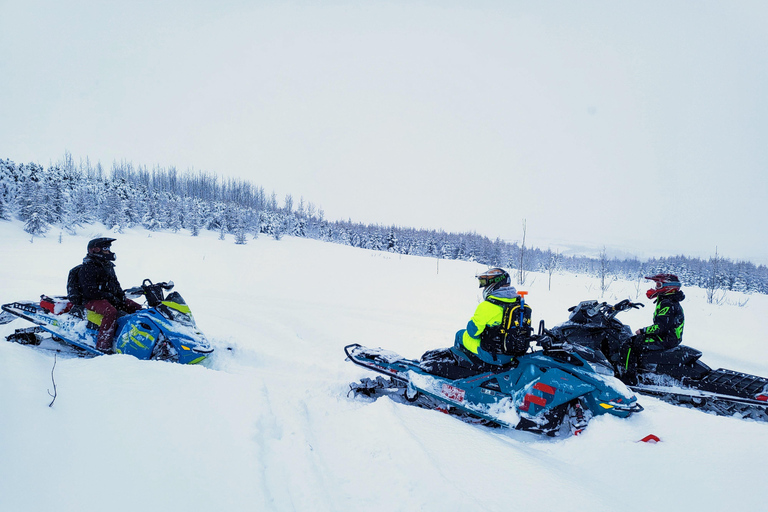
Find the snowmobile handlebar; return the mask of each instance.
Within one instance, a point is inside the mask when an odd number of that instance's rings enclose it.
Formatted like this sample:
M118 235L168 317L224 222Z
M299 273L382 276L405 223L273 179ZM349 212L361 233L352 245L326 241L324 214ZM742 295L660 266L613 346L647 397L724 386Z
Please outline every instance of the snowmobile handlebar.
M135 287L124 290L126 294L138 297L143 295L145 296L150 307L152 307L160 303L164 298L163 290L167 291L172 289L174 285L173 281L165 282L153 283L148 279L144 279L140 286Z
M585 301L575 306L570 307L568 310L571 314L570 319L582 324L586 319L593 318L599 315L609 320L613 319L618 313L630 309L636 309L645 306L640 303L635 303L628 299L625 299L613 305L603 302L599 303L596 301Z
M144 279L142 285L126 289L123 291L127 294L138 295L144 294L145 290L149 288L155 287L159 287L165 290L171 290L174 286L173 281L165 282L153 283L148 279Z
M638 309L645 306L641 303L632 303L629 299L625 299L612 306L603 303L603 310L606 317L610 319L614 318L619 312L625 311L631 309Z
M539 322L538 333L531 338L536 341L536 345L542 347L546 351L550 351L554 346L555 348L562 345L557 338L556 334L546 328L544 320L543 319Z
M610 308L617 312L626 310L631 309L638 309L645 306L641 303L632 303L629 299L624 299Z
M165 290L171 290L174 286L173 281L156 283L154 284L148 279L144 279L141 286L144 288L159 287Z

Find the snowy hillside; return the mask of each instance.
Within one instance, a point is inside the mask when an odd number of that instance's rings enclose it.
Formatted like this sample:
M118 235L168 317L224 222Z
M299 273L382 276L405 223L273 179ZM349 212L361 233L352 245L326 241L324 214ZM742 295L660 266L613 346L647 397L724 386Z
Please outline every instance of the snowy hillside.
M349 383L372 374L344 360L343 346L352 343L384 347L414 359L429 349L450 345L455 331L465 326L480 298L474 275L484 268L477 264L389 254L299 238L260 238L239 246L206 230L197 236L136 230L116 235L117 274L125 288L144 280L173 280L217 352L200 367L141 361L126 356L58 360L54 372L58 396L51 408L53 354L0 341L0 510L5 512L56 511L500 511L519 510L598 511L765 510L763 462L768 458L768 424L710 415L640 396L645 411L626 420L601 415L580 436L559 440L519 432L468 425L449 416L380 399L374 402L346 397ZM768 296L729 294L721 306L706 304L704 290L687 287L685 343L702 350L707 364L768 376L768 345L765 341ZM101 226L87 226L76 236L30 238L18 222L0 222L0 303L65 293L66 271L81 261L89 238L109 234ZM532 273L526 286L535 324L542 318L551 326L567 319L567 308L582 300L600 297L598 282L586 276L554 275L550 292L546 275ZM613 282L604 299L644 299L645 283ZM651 307L622 314L633 329L650 323ZM2 337L27 324L18 320L0 327ZM651 432L663 440L655 445L636 442Z

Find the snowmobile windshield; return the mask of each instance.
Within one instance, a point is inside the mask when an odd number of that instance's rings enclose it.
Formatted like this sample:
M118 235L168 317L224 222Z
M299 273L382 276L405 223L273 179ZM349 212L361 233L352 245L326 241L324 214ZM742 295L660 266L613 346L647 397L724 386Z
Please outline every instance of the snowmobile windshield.
M602 352L580 345L570 344L569 351L575 353L588 363L595 373L613 376L614 372L609 362Z
M180 324L190 327L196 327L196 325L190 309L186 304L184 300L178 292L172 292L165 300L161 302L161 307L158 308L164 316Z

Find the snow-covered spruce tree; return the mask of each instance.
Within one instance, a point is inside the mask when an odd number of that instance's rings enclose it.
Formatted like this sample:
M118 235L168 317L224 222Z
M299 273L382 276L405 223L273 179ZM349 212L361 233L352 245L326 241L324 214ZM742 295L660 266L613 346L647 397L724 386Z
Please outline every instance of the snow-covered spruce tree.
M97 213L97 203L93 200L96 195L95 190L96 186L93 182L85 179L79 182L70 195L70 203L69 207L71 211L71 218L74 225L91 223L95 220Z
M164 204L165 216L167 220L167 228L177 233L183 226L183 210L181 206L181 202L177 196L169 194Z
M452 259L461 260L465 259L466 249L466 245L463 239L460 239L458 243L455 246L454 253L451 255Z
M297 237L306 237L306 223L307 223L306 219L298 217L292 228L291 235Z
M24 221L25 225L24 230L33 235L42 235L49 229L49 225L47 221L47 205L45 201L44 184L42 183L38 174L38 169L34 164L30 164L30 171L23 183L22 188L20 202L20 220Z
M386 242L386 250L389 252L398 252L398 239L394 227L391 227L388 232Z
M217 201L213 204L209 213L206 229L214 231L219 231L223 230L226 234L225 211L226 207L223 203Z
M101 206L101 221L108 229L113 230L119 233L123 233L124 229L128 227L128 217L126 213L128 194L125 181L112 182L114 183L105 182L106 194L105 202Z
M248 213L243 209L239 209L236 213L236 218L235 222L236 224L234 231L235 239L235 243L239 245L243 245L247 243L247 234L248 222L246 217Z
M240 208L235 203L229 202L225 204L224 213L224 222L225 228L228 233L234 233L237 227L239 215Z
M280 241L285 234L287 229L286 221L284 217L277 212L274 216L274 222L275 222L272 234L272 237L276 240Z
M12 213L12 202L16 195L16 187L17 183L15 175L16 173L15 164L6 160L0 160L0 219L6 220L10 220Z
M0 197L0 220L9 220L8 208L7 207L4 199L1 194Z
M142 219L142 225L147 229L151 231L159 231L162 227L162 223L160 219L160 209L158 205L158 193L152 193L148 195L146 202L146 210Z
M47 232L50 226L46 223L43 217L45 217L36 211L30 214L25 222L24 230L29 233L33 235L38 236L43 234Z
M246 231L244 226L239 226L236 228L235 235L235 243L240 245L244 245L248 242L247 241Z
M64 179L62 171L59 167L51 167L43 176L40 185L41 200L46 204L45 215L45 221L49 224L53 225L60 224L63 218L66 200L64 189Z
M197 198L186 201L189 203L188 209L188 213L185 220L187 227L190 231L192 236L199 236L200 228L202 224L200 202Z

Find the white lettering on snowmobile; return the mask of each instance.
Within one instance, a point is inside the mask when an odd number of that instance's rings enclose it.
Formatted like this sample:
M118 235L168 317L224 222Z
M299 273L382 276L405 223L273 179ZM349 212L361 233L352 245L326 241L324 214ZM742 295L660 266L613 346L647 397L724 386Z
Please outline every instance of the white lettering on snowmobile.
M465 391L459 388L457 388L448 384L443 384L441 391L445 397L459 402L463 402L465 395Z

